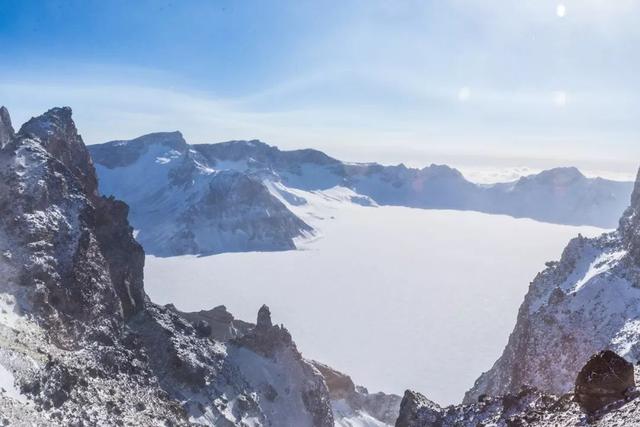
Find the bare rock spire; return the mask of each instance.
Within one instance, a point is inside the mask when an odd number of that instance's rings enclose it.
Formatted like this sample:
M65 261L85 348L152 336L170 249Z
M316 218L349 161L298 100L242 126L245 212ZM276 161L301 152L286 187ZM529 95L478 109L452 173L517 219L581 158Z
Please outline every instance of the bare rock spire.
M270 308L266 305L262 305L258 312L256 328L260 330L264 330L269 329L273 326L271 318Z
M95 200L98 196L98 187L96 173L89 153L78 131L72 118L72 111L70 107L57 107L50 110L38 117L32 118L19 129L19 137L37 139L51 156L64 164L78 178L89 198Z
M14 130L12 126L10 116L8 111L5 106L0 106L0 147L4 146L14 135Z

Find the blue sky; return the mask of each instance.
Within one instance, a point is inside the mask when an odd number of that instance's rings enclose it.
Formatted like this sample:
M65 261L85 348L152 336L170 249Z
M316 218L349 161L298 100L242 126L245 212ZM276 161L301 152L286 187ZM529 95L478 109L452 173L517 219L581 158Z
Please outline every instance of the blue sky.
M467 165L546 167L571 163L590 170L631 175L640 161L640 80L637 75L640 64L640 3L630 0L492 0L393 1L389 0L301 1L0 1L0 102L8 107L17 123L54 105L71 105L87 144L132 137L151 131L180 129L192 143L256 137L284 148L315 147L347 160L401 162L418 165L433 162Z

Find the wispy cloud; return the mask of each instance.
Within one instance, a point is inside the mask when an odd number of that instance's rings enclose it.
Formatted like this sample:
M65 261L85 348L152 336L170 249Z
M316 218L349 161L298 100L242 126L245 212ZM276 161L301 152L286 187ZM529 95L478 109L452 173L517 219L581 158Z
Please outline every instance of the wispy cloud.
M150 52L126 51L126 44L108 44L108 52L117 52L119 61L102 63L93 55L83 55L93 34L72 38L66 32L64 40L73 56L65 51L47 57L39 45L36 59L3 61L0 67L0 101L10 107L17 122L57 104L71 105L87 143L132 137L151 131L181 129L192 143L256 137L286 148L312 146L349 160L374 160L422 163L453 155L556 159L560 162L576 162L587 159L629 164L640 157L640 127L635 116L640 107L640 83L635 75L640 63L638 54L640 4L630 0L525 0L517 2L489 2L477 0L421 1L353 0L336 9L318 7L303 2L268 12L275 24L238 5L232 14L218 9L212 25L202 18L186 40L181 35L190 22L180 20L190 14L166 13L149 29L139 23L140 38L134 46L152 43L160 28L165 33ZM23 45L24 57L28 57L29 43Z

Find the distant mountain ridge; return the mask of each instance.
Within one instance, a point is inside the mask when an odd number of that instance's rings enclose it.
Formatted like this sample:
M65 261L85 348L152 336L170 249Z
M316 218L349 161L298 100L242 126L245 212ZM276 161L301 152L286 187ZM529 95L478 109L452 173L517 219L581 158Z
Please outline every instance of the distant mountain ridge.
M207 254L224 252L258 250L262 251L295 249L293 238L312 232L310 227L295 215L257 179L234 168L214 169L203 155L186 143L179 132L150 134L130 141L117 141L90 148L100 179L102 192L126 199L131 208L130 220L138 233L136 237L149 253L161 256L181 254Z
M129 141L113 141L88 147L96 166L102 192L125 200L131 207L130 220L138 233L137 238L149 253L162 256L260 250L264 251L295 249L295 239L311 235L314 231L289 208L307 203L304 197L293 195L288 189L318 192L341 186L352 191L351 201L363 205L387 205L429 209L469 210L568 225L589 225L614 229L633 189L633 183L586 177L576 168L556 168L506 183L483 185L470 182L456 169L443 165L431 165L421 169L409 168L403 165L387 166L375 163L345 163L314 149L284 151L257 140L227 142L212 144L188 144L180 132L152 133Z

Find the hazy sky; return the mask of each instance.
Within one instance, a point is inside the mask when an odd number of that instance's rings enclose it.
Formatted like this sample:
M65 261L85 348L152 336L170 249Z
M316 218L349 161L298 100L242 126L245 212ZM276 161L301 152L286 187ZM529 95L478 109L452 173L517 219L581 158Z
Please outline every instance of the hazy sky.
M0 0L0 103L8 106L16 123L55 105L71 105L87 144L132 137L152 131L181 129L190 142L214 142L232 139L258 138L284 148L315 147L347 160L417 163L444 162L452 164L543 167L567 163L610 173L632 174L640 160L640 2L629 0L479 0L203 1L27 1Z

